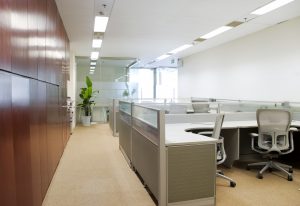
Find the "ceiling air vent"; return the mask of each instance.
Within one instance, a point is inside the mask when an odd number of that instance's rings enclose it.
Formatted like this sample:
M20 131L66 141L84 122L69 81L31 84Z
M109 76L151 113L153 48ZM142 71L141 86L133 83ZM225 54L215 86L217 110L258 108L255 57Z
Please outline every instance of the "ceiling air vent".
M236 27L244 23L245 22L236 21L234 21L230 23L225 26L233 27Z

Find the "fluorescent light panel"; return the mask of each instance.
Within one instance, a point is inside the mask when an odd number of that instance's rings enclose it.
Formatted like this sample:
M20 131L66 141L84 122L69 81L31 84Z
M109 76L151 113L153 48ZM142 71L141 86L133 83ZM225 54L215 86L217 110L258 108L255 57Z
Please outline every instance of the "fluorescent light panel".
M91 66L90 69L95 69L95 66Z
M108 20L110 18L101 16L97 16L95 17L94 32L105 32L107 26Z
M91 62L90 65L92 66L96 65L96 62Z
M100 48L102 44L102 39L93 39L92 46L94 48Z
M91 60L97 60L99 56L99 52L95 51L93 52L91 52L91 58L90 56Z
M274 10L287 4L295 0L275 0L268 4L252 12L251 14L258 15L262 15Z
M192 44L186 44L184 45L183 45L169 52L169 54L175 54L179 52L189 48L193 46Z
M169 57L170 56L172 55L166 54L165 54L160 56L155 60L159 61Z
M218 35L222 33L231 29L233 28L229 26L222 26L210 32L209 33L202 36L200 37L203 39L209 39Z

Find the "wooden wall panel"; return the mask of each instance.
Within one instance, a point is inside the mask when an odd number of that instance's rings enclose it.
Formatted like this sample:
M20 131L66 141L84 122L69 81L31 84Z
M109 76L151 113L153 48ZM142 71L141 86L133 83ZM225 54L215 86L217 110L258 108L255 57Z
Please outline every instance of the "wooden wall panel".
M68 38L54 0L0 0L0 85L1 89L0 96L0 206L40 206L48 188L69 137L69 119L66 109L67 88L66 83L69 73L65 69L68 64L69 46Z
M30 72L28 64L28 44L29 40L28 36L28 17L27 0L12 0L11 26L11 40L12 54L11 58L12 64L12 71L17 74L20 74L26 76L30 76Z
M27 7L28 11L27 15L28 21L28 32L27 30L28 36L28 51L27 49L28 57L28 70L29 76L36 79L38 76L38 72L37 68L38 64L38 54L39 56L38 49L38 37L37 39L38 33L38 11L37 13L38 7L38 0L27 0Z
M31 163L31 170L32 188L32 192L33 202L32 206L40 206L42 203L42 194L41 187L42 189L41 174L41 165L40 142L41 139L40 134L40 123L39 103L38 91L39 93L38 85L38 81L36 80L31 79L30 82L30 141Z
M43 82L38 82L38 86L37 97L38 105L37 103L39 118L39 129L40 157L40 161L41 181L41 190L42 198L44 198L46 194L48 186L49 186L51 178L50 179L48 168L48 157L47 136L47 108L46 106L47 102L47 98L46 91L47 84Z
M31 164L30 131L30 88L29 79L17 76L12 76L12 111L13 123L14 151L15 169L17 200L17 206L33 206L33 199L31 190L32 186L31 169Z
M46 31L46 64L47 82L49 82L54 84L56 83L55 79L56 80L55 63L56 48L55 48L57 44L56 39L55 33L56 25L56 17L55 4L54 0L47 0L47 4Z
M2 90L0 93L0 129L1 133L0 138L0 206L16 206L16 194L15 171L14 161L13 138L12 116L11 103L11 87L12 89L11 75L0 71L0 87Z
M45 56L46 58L46 35L47 17L46 18L47 10L47 0L38 0L38 5L37 3L38 11L38 17L39 15L38 22L38 79L44 81L48 80L47 79L46 64L45 60L46 62Z
M10 21L11 1L9 0L1 0L0 3L0 19L1 17L0 26L0 69L11 71L11 40Z
M61 156L63 149L62 134L60 116L59 94L59 91L57 86L49 84L47 84L47 137L48 159L48 170L51 177L54 173Z

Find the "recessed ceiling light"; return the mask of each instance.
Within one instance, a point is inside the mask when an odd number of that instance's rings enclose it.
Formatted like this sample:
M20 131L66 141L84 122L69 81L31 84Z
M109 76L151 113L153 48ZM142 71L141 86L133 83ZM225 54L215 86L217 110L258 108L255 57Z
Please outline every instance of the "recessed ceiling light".
M91 62L90 65L96 65L96 62Z
M102 44L102 39L93 39L92 46L94 48L100 48Z
M183 45L169 52L169 54L174 54L189 48L193 46L192 44L187 44Z
M295 0L275 0L268 4L252 12L251 13L251 14L258 15L262 15L276 9L285 5Z
M202 39L209 39L218 35L228 30L232 29L232 27L228 26L224 26L220 27L212 31L205 35L201 36Z
M94 32L105 32L107 26L108 20L110 18L101 16L97 16L95 17Z
M169 54L165 54L160 56L155 60L159 61L169 57L170 56L172 55Z
M99 56L99 52L95 51L93 52L91 52L91 58L90 56L91 60L97 60Z
M95 69L95 66L91 66L90 69Z

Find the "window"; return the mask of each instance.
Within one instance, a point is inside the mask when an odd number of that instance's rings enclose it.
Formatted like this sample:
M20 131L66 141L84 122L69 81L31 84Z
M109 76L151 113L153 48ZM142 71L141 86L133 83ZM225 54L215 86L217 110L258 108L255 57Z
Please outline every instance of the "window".
M176 68L157 68L156 73L156 98L164 98L173 99L177 98L177 91L178 73L178 69Z
M138 83L138 89L137 93L138 98L154 98L154 76L153 69L130 69L129 76L130 82L134 83Z

